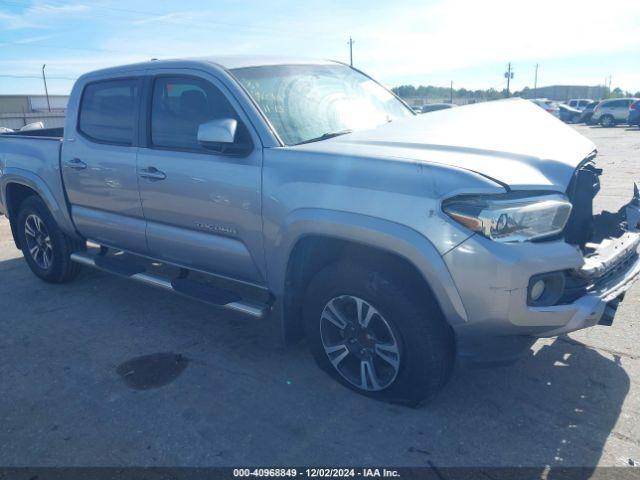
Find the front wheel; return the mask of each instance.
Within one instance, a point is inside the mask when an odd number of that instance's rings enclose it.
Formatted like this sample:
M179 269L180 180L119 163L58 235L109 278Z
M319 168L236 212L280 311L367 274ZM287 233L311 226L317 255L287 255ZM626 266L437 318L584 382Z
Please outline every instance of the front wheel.
M615 122L614 118L610 115L603 115L600 120L600 122L601 126L606 128L615 126Z
M70 281L79 273L80 265L71 261L70 256L72 252L84 249L84 243L72 239L59 229L53 217L44 203L39 197L31 196L24 200L20 206L17 223L17 234L24 257L33 273L43 280L53 283L62 283Z
M362 394L381 400L414 405L434 396L446 382L453 367L454 351L452 334L439 309L429 292L422 292L419 297L404 286L400 280L381 272L348 262L338 262L324 268L312 280L305 295L304 317L306 334L313 355L319 366L340 383Z

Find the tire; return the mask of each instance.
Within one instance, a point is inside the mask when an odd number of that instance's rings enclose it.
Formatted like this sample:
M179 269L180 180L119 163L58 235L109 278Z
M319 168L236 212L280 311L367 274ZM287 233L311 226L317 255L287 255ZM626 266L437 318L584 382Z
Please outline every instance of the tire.
M422 292L420 296L413 294L401 281L386 273L349 262L338 262L329 265L316 274L306 291L303 310L306 337L313 355L320 368L342 384L364 395L380 400L414 406L432 398L446 383L453 369L455 354L453 335L430 292ZM371 317L365 330L357 320L358 304L361 304L361 318ZM342 329L337 325L345 323L333 314L337 311L342 320L352 320Z
M613 116L609 115L603 115L600 119L600 125L605 128L615 127L615 120Z
M70 260L70 253L85 249L85 244L71 238L61 231L43 201L38 196L30 196L21 203L19 210L17 224L17 234L25 260L34 274L46 282L55 283L64 283L73 280L78 274L80 270L80 265Z

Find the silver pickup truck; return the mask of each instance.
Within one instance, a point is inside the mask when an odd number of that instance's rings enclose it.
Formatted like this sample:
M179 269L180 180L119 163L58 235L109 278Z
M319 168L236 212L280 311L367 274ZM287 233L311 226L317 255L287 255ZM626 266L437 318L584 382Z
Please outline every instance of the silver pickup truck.
M506 364L524 354L538 337L553 336L598 324L611 324L618 304L640 271L638 255L640 202L637 194L617 212L593 213L592 200L600 188L595 145L527 100L505 100L416 115L402 101L362 72L337 62L278 58L233 57L212 59L156 61L102 70L81 76L72 90L64 130L43 130L0 136L0 208L9 218L15 241L33 272L47 282L65 282L73 279L84 264L259 319L268 317L287 343L305 338L318 364L342 384L377 399L414 404L432 396L445 384L456 362L479 365Z

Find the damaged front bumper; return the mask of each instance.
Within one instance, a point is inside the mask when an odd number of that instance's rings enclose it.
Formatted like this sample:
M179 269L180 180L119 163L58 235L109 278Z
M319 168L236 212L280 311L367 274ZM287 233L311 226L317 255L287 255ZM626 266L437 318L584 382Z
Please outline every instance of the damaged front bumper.
M572 245L563 240L534 243L500 244L476 234L443 256L456 284L468 315L468 321L453 325L458 341L459 354L463 357L477 357L479 350L493 357L514 353L530 339L555 336L599 324L610 325L626 291L640 276L640 232L637 227L640 216L640 199L634 196L632 201L615 214L607 212L594 216L593 241L582 246ZM553 303L546 305L531 305L529 293L531 279L549 273L558 274L563 277L562 292ZM515 345L500 353L501 347L493 346L486 353L487 347L499 340L500 345L507 340Z
M587 243L583 249L585 254L583 265L567 272L568 279L573 289L573 295L581 294L571 305L578 306L578 310L570 321L564 326L537 336L553 336L598 324L611 325L625 293L640 276L640 231L637 224L640 219L640 200L636 187L633 199L615 214L605 212L595 217L593 238L600 241Z
M566 324L558 328L536 334L540 337L554 336L599 324L606 325L611 325L617 310L624 297L625 293L640 276L640 258L638 250L640 246L640 232L627 232L624 237L607 242L597 250L594 258L586 257L584 267L570 271L569 275L582 280L584 284L584 295L580 297L570 304L547 307L536 307L540 311L557 311L564 308L574 310L572 317Z

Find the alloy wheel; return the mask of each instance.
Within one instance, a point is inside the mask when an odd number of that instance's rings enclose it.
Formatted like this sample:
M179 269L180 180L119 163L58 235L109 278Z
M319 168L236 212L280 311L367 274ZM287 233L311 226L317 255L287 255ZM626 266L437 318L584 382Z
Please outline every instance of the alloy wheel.
M367 301L353 295L342 295L329 300L322 311L320 325L321 340L328 359L341 376L357 388L367 391L378 391L389 387L397 377L400 367L401 349L393 329L381 313Z
M33 260L40 269L47 270L52 265L53 255L53 247L50 235L46 226L40 217L35 214L30 214L26 219L24 228L27 247Z

